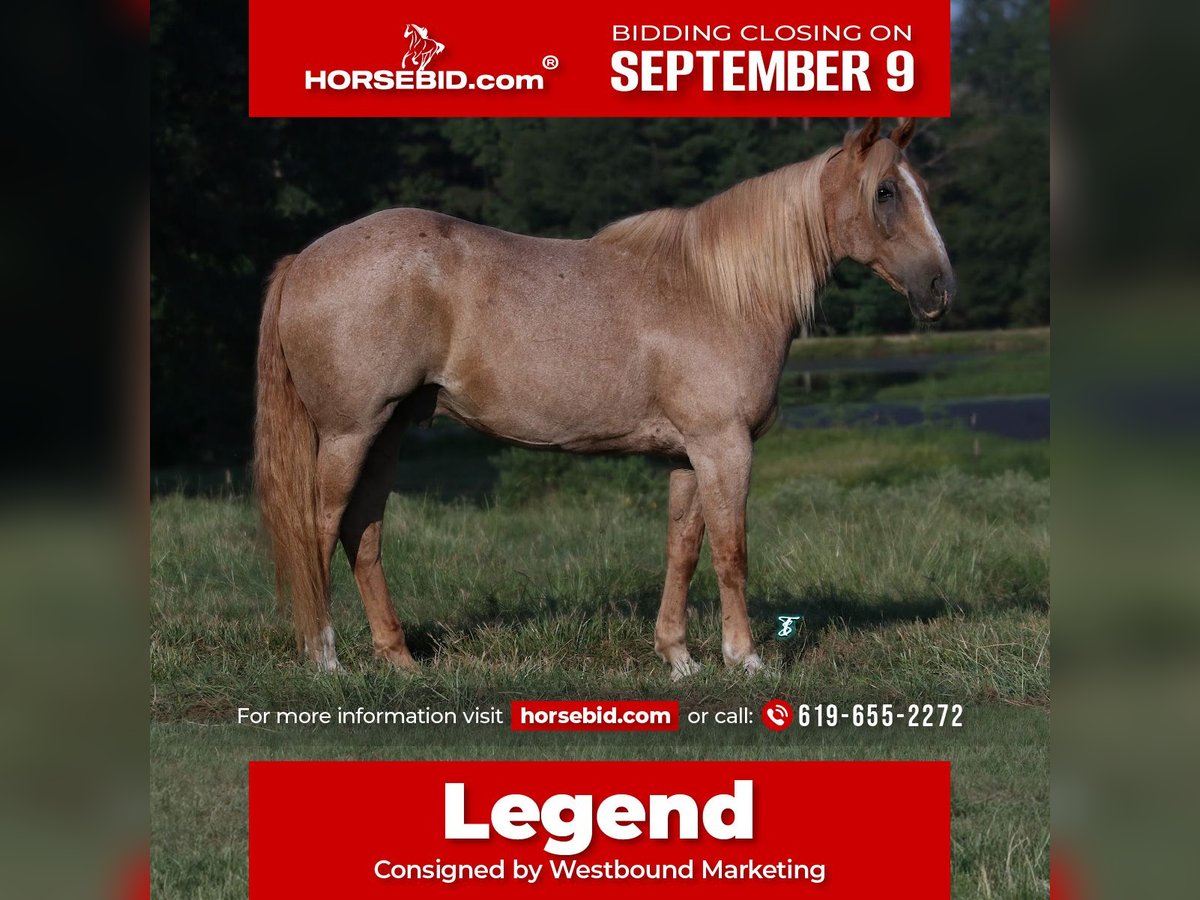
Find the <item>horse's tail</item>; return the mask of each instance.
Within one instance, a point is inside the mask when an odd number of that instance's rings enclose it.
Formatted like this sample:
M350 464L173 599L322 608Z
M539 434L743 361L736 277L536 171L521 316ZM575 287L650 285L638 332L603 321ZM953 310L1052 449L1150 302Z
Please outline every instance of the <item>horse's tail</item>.
M284 280L296 256L286 256L277 263L268 283L261 321L257 362L257 410L255 431L254 480L264 523L270 538L275 563L277 599L282 606L290 595L298 648L301 652L317 650L327 614L328 574L321 560L322 550L318 513L316 469L318 438L315 427L297 392L280 343L278 324Z

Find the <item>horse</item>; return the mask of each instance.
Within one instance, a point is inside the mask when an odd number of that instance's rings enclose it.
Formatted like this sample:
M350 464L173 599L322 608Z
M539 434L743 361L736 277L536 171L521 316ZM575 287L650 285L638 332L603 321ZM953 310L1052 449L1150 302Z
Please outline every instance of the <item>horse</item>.
M376 656L403 670L416 667L387 588L381 561L381 526L405 428L442 415L515 445L575 452L656 455L670 462L665 583L654 632L654 648L677 679L698 670L685 642L687 593L706 532L719 585L724 664L752 672L762 667L747 615L746 507L753 443L773 423L784 362L835 263L848 257L866 265L905 298L916 320L935 321L950 307L957 285L928 203L925 184L903 153L915 130L909 118L883 138L876 118L811 159L747 180L689 209L658 209L612 223L587 240L526 237L421 209L388 209L339 227L277 263L267 284L258 347L254 476L263 520L271 540L280 602L290 596L298 650L323 670L339 670L330 615L330 566L340 539L362 599Z
M435 40L429 38L427 28L413 24L407 24L403 36L410 39L409 48L402 59L401 66L405 66L410 58L417 67L418 71L423 71L434 56L438 55L444 51L445 45Z

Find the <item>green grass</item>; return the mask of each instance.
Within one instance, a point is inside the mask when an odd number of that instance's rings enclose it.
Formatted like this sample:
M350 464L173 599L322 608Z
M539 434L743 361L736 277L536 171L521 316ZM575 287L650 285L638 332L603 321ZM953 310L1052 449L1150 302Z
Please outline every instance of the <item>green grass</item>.
M1050 328L1019 329L976 331L918 331L910 334L857 337L826 337L796 340L791 349L791 360L863 359L938 354L954 354L984 352L1048 351L1050 346Z
M750 508L751 607L762 636L768 638L776 614L804 611L810 625L801 643L767 644L767 655L783 681L810 677L830 690L842 683L845 695L882 688L882 682L849 679L857 670L921 686L888 661L898 639L938 653L981 626L997 630L988 643L1030 644L1022 630L1043 620L1048 560L1048 446L993 438L979 443L966 431L930 428L779 431L759 442ZM464 703L498 688L588 694L616 682L626 690L661 690L661 669L651 650L653 620L662 583L666 472L638 460L590 460L503 450L496 491L485 504L400 494L389 505L384 550L389 580L429 677L386 682L410 698L455 691ZM171 721L207 708L220 719L248 689L259 698L322 702L376 687L381 673L366 653L369 643L352 578L340 558L334 572L334 605L347 677L313 680L303 668L278 665L292 656L290 631L272 604L273 582L260 545L254 508L242 497L194 498L171 495L156 499L152 510L155 712ZM1006 676L1002 660L995 669L968 665L925 683L939 686L939 696L997 694L1019 701L1044 701L1045 690L1006 691L980 675ZM694 643L711 664L719 657L717 592L711 567L703 559L694 587ZM691 685L700 693L741 688L716 667ZM867 654L861 665L847 669L829 648Z
M412 445L385 523L384 567L423 671L415 676L390 672L371 658L368 628L344 560L334 572L334 614L344 675L320 675L297 662L287 619L278 611L252 505L243 495L159 495L152 504L151 634L154 888L156 897L229 897L245 895L245 762L252 758L949 758L953 764L953 888L955 897L1044 897L1046 893L1048 676L1049 446L1009 441L954 428L775 430L758 443L750 504L750 614L769 669L753 679L720 666L720 619L715 578L705 553L692 588L691 647L705 669L691 680L673 684L653 652L653 625L663 574L666 470L639 460L591 460L505 449L442 431ZM684 710L752 706L776 695L797 702L949 702L966 704L965 729L800 730L774 735L760 727L685 727L679 735L520 735L501 727L265 729L231 725L239 706L267 709L402 708L467 709L532 696L678 698ZM775 615L804 614L798 638L774 639ZM435 481L449 465L457 472L450 486Z
M415 679L391 676L371 660L366 625L344 562L335 569L335 619L346 676L321 679L293 664L290 630L272 606L270 577L255 539L255 519L249 504L241 500L164 498L154 505L154 628L151 657L156 689L151 712L162 720L227 721L238 704L322 706L355 701L475 704L503 695L597 696L598 691L736 700L749 686L721 669L717 592L710 566L704 565L696 579L693 644L709 671L681 687L669 685L652 650L652 625L662 578L663 509L656 499L613 495L582 506L569 496L489 509L397 496L389 507L384 552L393 589L427 673ZM829 480L800 480L756 493L751 512L751 612L773 674L752 684L803 697L817 685L825 697L942 698L1044 703L1048 694L1043 656L1048 550L1046 483L1021 473L981 479L951 472L924 482L844 488ZM805 614L803 640L777 643L769 638L777 614Z
M787 370L781 383L780 397L782 406L903 402L929 404L965 398L1012 396L1049 393L1050 387L1050 359L1048 351L1014 351L949 362L925 372L877 372L849 369L811 373L806 380L800 372Z
M981 478L1019 471L1039 480L1050 477L1050 450L1048 442L1021 441L955 427L924 425L901 428L857 427L799 430L776 428L759 441L755 449L752 494L756 496L786 487L788 482L810 478L829 479L841 486L913 484L951 471Z

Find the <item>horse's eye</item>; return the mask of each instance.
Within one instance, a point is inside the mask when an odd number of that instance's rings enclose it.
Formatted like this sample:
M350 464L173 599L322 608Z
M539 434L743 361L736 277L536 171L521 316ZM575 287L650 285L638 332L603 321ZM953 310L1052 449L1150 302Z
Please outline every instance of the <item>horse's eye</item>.
M886 202L893 198L894 194L890 187L886 185L880 185L877 189L877 202Z

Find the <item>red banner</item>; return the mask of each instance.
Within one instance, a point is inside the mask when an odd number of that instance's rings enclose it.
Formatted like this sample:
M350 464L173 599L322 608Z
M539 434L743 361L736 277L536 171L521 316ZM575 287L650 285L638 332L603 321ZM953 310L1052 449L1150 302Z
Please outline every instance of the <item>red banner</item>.
M471 898L611 898L616 889L622 898L660 898L682 889L692 896L716 896L748 889L757 897L875 898L936 900L950 897L950 764L945 762L250 762L250 895L253 900L342 897Z
M511 701L511 727L513 731L677 731L679 727L679 705L677 701Z
M540 1L517 5L401 2L394 0L250 0L250 115L255 116L805 116L945 116L950 114L950 5L948 0L924 0L900 4L887 0L798 5L777 0L740 5L701 0L674 0L650 5L632 0L570 6Z

